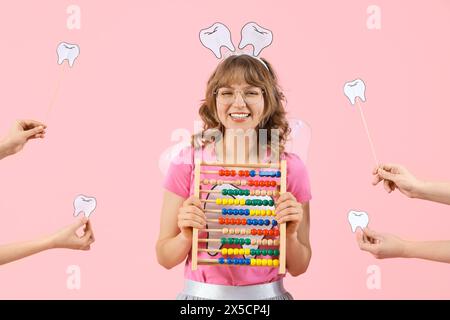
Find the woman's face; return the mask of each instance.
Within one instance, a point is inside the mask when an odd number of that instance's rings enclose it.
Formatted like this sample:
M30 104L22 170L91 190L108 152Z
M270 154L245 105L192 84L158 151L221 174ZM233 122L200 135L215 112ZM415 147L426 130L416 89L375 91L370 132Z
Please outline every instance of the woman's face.
M258 87L252 86L246 83L241 83L239 84L232 84L228 86L219 88L216 93L216 101L218 117L220 121L226 129L242 129L244 130L256 128L260 122L264 109L264 95L262 89Z

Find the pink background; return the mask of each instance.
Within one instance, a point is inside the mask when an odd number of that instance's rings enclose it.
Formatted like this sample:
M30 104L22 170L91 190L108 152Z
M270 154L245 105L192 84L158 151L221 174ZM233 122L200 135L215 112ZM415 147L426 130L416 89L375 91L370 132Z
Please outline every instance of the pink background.
M198 31L220 20L230 28L235 45L239 43L241 26L252 20L274 32L274 43L262 53L276 68L288 100L289 116L305 120L313 129L307 164L312 184L311 221L312 260L307 273L297 278L287 277L286 285L296 299L450 299L450 269L446 264L404 259L378 260L359 250L347 219L348 210L368 211L374 229L398 234L409 239L449 239L450 214L447 206L407 199L399 194L387 195L383 189L371 187L373 160L359 114L343 94L343 83L359 77L365 80L367 101L363 106L379 159L405 164L419 177L450 181L448 139L450 64L450 3L444 0L422 1L303 1L227 1L79 1L10 1L0 4L0 132L5 133L16 118L33 118L48 122L48 135L44 141L33 141L18 155L0 161L0 243L29 239L51 232L73 221L72 200L80 193L96 197L98 204L92 220L97 241L90 252L59 250L49 251L0 267L0 298L115 299L169 299L175 297L183 284L183 265L168 271L157 264L154 247L158 235L163 176L158 167L159 156L175 143L170 140L171 133L178 128L192 129L208 76L217 64L215 57L198 40ZM50 115L45 117L62 68L56 64L56 45L62 41L80 44L81 54L70 71L66 63L60 90ZM66 9L71 3L81 6L81 30L68 30ZM381 8L381 31L366 28L367 7L373 3ZM68 265L79 265L81 269L81 290L66 289ZM366 268L375 264L381 268L381 290L368 290Z

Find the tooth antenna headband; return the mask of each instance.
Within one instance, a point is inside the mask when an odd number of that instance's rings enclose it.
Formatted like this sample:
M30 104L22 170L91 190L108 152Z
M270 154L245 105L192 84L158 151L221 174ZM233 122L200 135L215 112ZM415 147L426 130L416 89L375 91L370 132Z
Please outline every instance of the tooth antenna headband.
M254 22L250 22L244 25L241 31L241 40L238 47L241 51L236 51L231 39L231 33L228 27L223 24L218 22L207 28L201 30L199 35L202 45L212 51L217 59L222 59L221 47L225 47L229 49L229 52L227 56L234 55L239 55L246 54L258 60L269 70L268 66L266 64L262 59L258 57L262 50L270 45L273 40L273 35L271 31L260 26ZM252 45L253 49L251 54L244 52L243 49L248 45Z

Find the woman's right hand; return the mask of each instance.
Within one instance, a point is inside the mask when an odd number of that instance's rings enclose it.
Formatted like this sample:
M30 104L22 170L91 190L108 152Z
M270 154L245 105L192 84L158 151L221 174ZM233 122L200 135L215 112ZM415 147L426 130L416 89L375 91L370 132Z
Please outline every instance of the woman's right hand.
M191 240L192 238L192 232L193 228L202 229L206 226L206 216L201 208L202 204L198 198L193 195L184 201L178 212L178 226L180 229L182 234L186 239Z
M374 179L372 183L373 185L377 185L379 182L383 181L385 190L389 193L397 189L402 193L409 197L414 198L418 196L419 190L422 182L419 180L404 167L400 165L392 164L381 164L373 170Z

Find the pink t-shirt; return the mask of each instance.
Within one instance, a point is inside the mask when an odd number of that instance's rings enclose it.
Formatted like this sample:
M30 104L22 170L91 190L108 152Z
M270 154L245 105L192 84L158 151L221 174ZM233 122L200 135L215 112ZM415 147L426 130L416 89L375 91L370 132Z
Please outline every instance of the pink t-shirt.
M199 265L196 271L191 271L191 255L189 255L185 265L185 278L195 281L213 284L240 286L268 283L278 280L285 275L278 275L278 268L264 267L247 267L223 265L217 266ZM163 185L165 189L176 194L185 199L194 194L194 177L193 148L184 148L172 162L170 166ZM297 155L290 153L284 153L282 157L287 160L287 191L292 193L300 203L308 202L311 198L310 185L307 171L305 166L301 160ZM199 258L217 258L221 257L221 253L199 252ZM199 243L199 248L220 249L220 243ZM233 185L226 184L212 188L216 190L235 188L240 188ZM222 209L213 203L206 203L206 209ZM220 194L210 193L208 199L214 200L217 197L225 197ZM208 223L208 228L222 228L221 225ZM207 161L213 160L210 155L206 155L204 151L203 159ZM204 238L209 237L206 232L199 232L199 237ZM215 234L213 238L227 237L226 235L219 235ZM208 170L218 170L218 167L209 167ZM253 246L245 246L244 244L243 248L256 248ZM227 245L227 247L241 247L234 245ZM250 238L258 238L258 236L250 236ZM267 200L272 197L266 196ZM233 235L229 235L228 237L234 237ZM240 198L246 198L240 195ZM263 245L258 248L262 249Z

